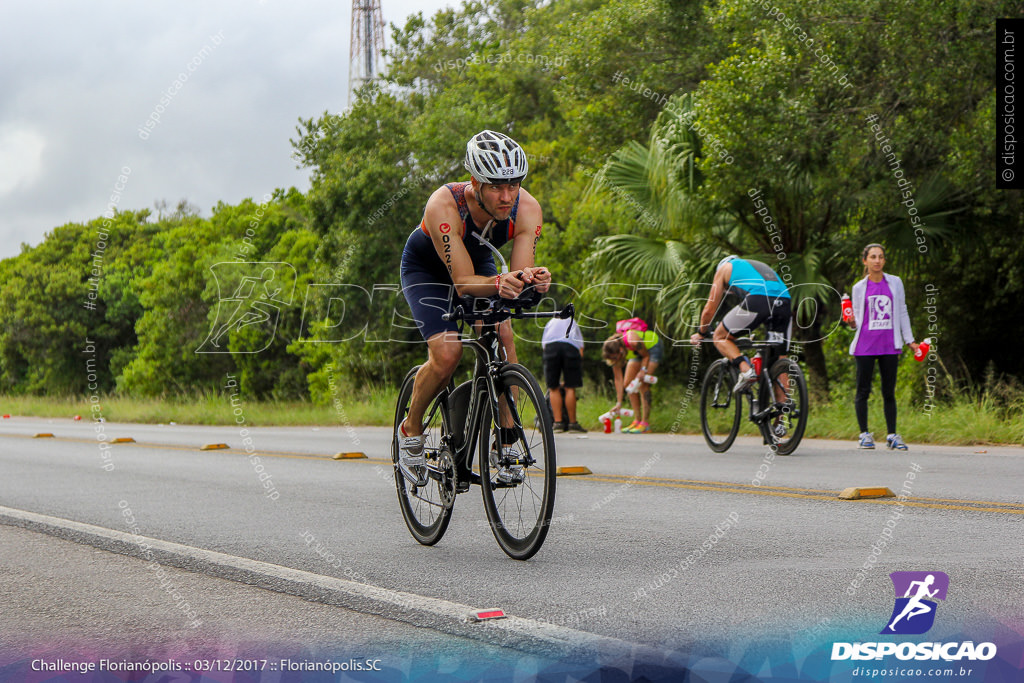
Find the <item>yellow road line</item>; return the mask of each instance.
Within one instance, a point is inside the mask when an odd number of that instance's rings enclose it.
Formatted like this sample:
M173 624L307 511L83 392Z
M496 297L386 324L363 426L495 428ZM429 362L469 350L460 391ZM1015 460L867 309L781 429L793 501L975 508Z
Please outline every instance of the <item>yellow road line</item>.
M257 450L250 454L243 449L233 448L217 449L225 454L234 454L257 455L263 457L278 457L308 459L334 460L333 456L329 455L303 454L301 453ZM118 443L119 448L136 447L142 447L157 450L171 450L203 452L201 446L161 444L142 442L133 442L131 443ZM103 443L94 439L85 439L73 437L55 437L55 441L86 443ZM34 438L28 435L8 434L0 434L0 438L8 437L17 438Z
M833 490L792 487L778 487L756 486L711 480L665 479L619 475L592 475L578 481L598 482L695 490L723 492L838 502L837 491ZM863 499L855 502L863 504L894 505L942 510L974 511L1024 515L1024 505L1016 503L933 498L913 498L901 502L897 499ZM257 450L252 455L298 459L333 460L333 456ZM119 447L146 447L156 449L200 452L199 446L180 446L137 442L132 444L119 444ZM354 461L357 462L392 465L391 459L366 458ZM99 443L95 440L57 436L55 440L86 443ZM33 435L0 434L0 438L7 437L32 439ZM226 453L246 454L243 449L229 448Z
M633 477L625 475L605 475L611 477L621 477L623 481L628 481L645 480L700 484L708 484L730 486L745 486L734 482L727 482L711 480L698 480L646 477ZM832 489L817 489L794 487L768 486L763 486L755 487L751 486L751 488L760 489L766 489L784 491L800 491L812 493L831 493Z
M757 486L711 480L667 479L648 477L634 477L623 475L605 475L589 478L595 480L624 483L628 482L639 483L652 482L659 483L663 482L700 485L712 485L712 487L742 487L746 493L763 493L767 491L776 491L780 492L799 491L821 494L830 499L838 495L834 489L818 489L772 486ZM968 506L990 506L1014 508L1022 508L1024 504L1007 502L920 497L914 497L915 504L930 503L950 503ZM898 500L889 500L889 504L899 504ZM946 509L960 509L947 506L940 506ZM815 498L812 496L804 495L799 497ZM966 507L963 509L979 509L975 507Z
M787 491L771 490L766 488L733 484L726 486L715 486L614 478L595 476L589 476L584 481L600 481L610 483L624 483L631 482L637 485L737 493L838 502L837 493L833 491L827 495L791 493ZM1004 507L989 507L1004 505L1015 505L1010 503L1001 503L990 501L951 501L961 504L957 505L926 502L930 499L910 499L901 502L895 499L864 499L856 502L867 504L897 505L944 510L981 511L1024 515L1024 506L1017 509L1008 509ZM962 504L973 502L978 505Z

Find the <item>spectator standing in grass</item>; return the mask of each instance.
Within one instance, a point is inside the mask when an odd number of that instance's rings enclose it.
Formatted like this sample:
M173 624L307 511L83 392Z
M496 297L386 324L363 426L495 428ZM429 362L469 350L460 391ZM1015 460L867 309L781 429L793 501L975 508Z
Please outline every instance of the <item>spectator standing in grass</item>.
M916 353L918 346L913 339L903 283L899 277L883 272L886 261L884 247L879 244L868 244L861 253L865 277L853 286L852 293L854 320L849 323L856 331L849 350L856 360L856 379L855 412L861 432L858 447L862 449L875 449L873 434L868 431L868 398L871 392L875 363L879 368L884 412L888 433L886 440L886 448L904 451L909 449L897 431L897 412L895 389L899 359L903 347L906 343Z
M544 375L548 390L555 432L577 432L584 433L588 431L579 424L576 411L577 405L576 389L582 386L582 359L584 351L584 340L578 325L571 319L564 319L553 318L546 324L542 338L542 348ZM564 402L562 393L564 385Z

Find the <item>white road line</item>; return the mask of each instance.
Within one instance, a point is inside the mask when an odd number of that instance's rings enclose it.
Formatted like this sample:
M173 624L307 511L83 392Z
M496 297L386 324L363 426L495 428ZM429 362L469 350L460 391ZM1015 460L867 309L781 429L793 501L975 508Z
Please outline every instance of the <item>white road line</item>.
M512 648L534 651L540 648L562 657L572 653L583 655L597 651L605 654L638 655L657 655L660 660L665 655L650 647L526 618L511 616L504 619L470 624L466 618L472 612L495 605L477 607L407 592L399 591L190 546L36 513L0 506L0 523L29 529L130 556L147 557L146 548L159 563L294 595L317 602L325 603Z

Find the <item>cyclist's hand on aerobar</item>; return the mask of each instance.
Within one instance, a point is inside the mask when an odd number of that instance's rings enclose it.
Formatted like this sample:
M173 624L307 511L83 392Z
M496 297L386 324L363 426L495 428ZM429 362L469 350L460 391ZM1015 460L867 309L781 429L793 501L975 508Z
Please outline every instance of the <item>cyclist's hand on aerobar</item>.
M527 267L522 270L524 280L528 285L531 284L535 286L538 293L544 293L548 291L551 283L551 272L544 267Z
M513 299L519 296L522 292L525 282L522 276L523 271L517 271L500 275L497 286L498 295L503 298L509 299Z

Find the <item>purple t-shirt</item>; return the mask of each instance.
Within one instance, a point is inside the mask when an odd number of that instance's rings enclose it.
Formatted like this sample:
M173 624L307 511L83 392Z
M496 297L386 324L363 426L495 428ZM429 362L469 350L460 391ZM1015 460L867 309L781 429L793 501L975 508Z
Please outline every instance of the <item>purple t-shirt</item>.
M889 286L884 278L878 283L868 279L866 283L865 302L866 309L854 355L862 356L875 355L896 354L900 352L895 346L893 306L893 296Z

